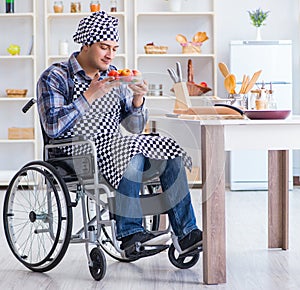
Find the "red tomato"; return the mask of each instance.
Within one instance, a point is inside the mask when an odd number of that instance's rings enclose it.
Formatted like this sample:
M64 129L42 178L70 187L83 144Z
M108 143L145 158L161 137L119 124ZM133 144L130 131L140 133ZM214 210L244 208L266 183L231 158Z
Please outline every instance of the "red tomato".
M207 87L208 86L206 82L202 82L201 81L200 86L205 87Z
M112 70L108 73L108 77L109 76L115 77L115 79L118 79L120 75L118 71L114 70Z

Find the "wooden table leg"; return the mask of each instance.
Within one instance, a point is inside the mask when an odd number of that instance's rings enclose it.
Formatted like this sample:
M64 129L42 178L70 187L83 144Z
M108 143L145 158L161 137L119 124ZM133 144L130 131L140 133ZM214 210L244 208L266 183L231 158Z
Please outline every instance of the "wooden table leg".
M268 223L268 248L277 248L288 249L288 231L289 223L288 214L289 192L289 150L270 150L268 153Z
M203 275L204 283L211 284L226 283L226 242L225 219L225 162L224 139L224 127L220 125L221 126L202 126L201 129L202 167L202 179L203 183L202 192L202 204L203 238Z

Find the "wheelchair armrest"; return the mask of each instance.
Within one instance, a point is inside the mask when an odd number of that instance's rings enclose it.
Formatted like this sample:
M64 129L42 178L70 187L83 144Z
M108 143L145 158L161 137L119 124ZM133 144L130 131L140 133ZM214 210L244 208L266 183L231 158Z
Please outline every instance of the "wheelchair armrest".
M78 135L80 136L69 137L71 138L57 139L51 139L49 140L49 144L53 145L58 144L72 143L73 142L87 141L86 137L82 135Z

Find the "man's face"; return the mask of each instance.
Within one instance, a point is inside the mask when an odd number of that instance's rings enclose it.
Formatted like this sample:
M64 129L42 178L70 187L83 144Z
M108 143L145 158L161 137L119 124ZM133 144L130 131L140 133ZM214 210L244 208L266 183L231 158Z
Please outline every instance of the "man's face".
M87 47L87 54L89 65L101 71L103 71L107 70L112 61L115 57L117 50L119 46L117 42L113 41L102 41L104 42L99 42L95 43L90 46Z

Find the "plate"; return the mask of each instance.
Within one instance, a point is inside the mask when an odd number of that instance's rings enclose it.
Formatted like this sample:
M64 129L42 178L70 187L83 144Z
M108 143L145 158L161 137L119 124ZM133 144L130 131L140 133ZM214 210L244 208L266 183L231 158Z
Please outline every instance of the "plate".
M292 110L247 110L243 113L250 119L262 120L265 119L286 119L289 115L291 111Z
M117 77L112 81L117 81L122 84L140 84L144 81L143 80L142 76L119 76L121 77Z

